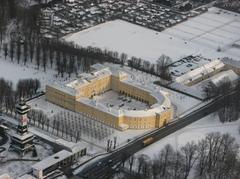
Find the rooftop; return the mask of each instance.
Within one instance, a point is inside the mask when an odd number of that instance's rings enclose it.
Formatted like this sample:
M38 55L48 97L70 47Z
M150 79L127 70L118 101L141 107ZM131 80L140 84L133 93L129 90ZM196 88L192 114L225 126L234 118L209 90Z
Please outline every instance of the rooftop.
M46 169L51 166L71 156L72 154L71 152L64 150L63 150L59 152L54 154L54 155L48 157L37 163L32 166L33 169L38 170L42 170Z
M177 83L182 83L186 84L197 79L214 71L220 69L224 67L224 63L222 61L218 60L214 60L210 62L201 66L200 67L186 73L181 76L180 76L175 79Z
M213 83L217 85L218 83L224 79L226 79L232 82L233 81L237 80L239 77L234 71L230 70L226 71L223 71L217 74L210 78L210 79Z
M80 88L96 80L109 76L114 75L112 76L127 75L126 73L115 69L110 68L100 64L93 64L95 65L91 66L92 70L90 73L83 73L79 75L77 79L74 80L69 82L70 81L65 82L65 83L53 81L55 82L54 83L48 85L63 91L64 91L72 95L76 95L77 91Z
M196 55L196 56L191 55L186 57L185 57L180 60L175 62L170 65L170 70L171 74L175 77L178 77L187 73L208 63L211 62L211 59L209 59L205 58L200 55Z

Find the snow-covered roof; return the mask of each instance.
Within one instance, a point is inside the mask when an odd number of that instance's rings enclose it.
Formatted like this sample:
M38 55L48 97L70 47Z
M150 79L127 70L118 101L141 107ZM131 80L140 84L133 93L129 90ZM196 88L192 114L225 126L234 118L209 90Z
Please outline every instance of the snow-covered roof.
M17 178L20 179L37 179L33 176L28 174L25 174L23 175ZM1 179L1 178L0 177L0 179ZM7 178L6 177L6 179L7 179Z
M106 68L106 66L99 63L95 63L97 64L93 64L91 67L92 69L97 70L102 70L108 68L107 66Z
M12 134L12 137L14 137L21 140L26 140L28 138L33 137L33 134L30 132L27 133L23 135L21 135L17 133Z
M222 60L224 64L236 67L236 68L240 68L240 61L235 60L230 58L223 58Z
M194 81L202 77L203 76L208 74L216 70L220 69L224 67L224 63L220 60L214 60L200 67L188 72L188 73L185 74L176 78L175 79L176 82L186 84L192 81Z
M80 74L78 78L70 82L63 83L54 81L52 84L48 84L48 85L61 91L63 91L71 95L75 96L78 92L80 88L91 83L93 81L109 76L113 75L118 77L119 76L126 75L126 73L115 69L110 69L110 68L100 64L96 64L92 66L93 71L89 73L84 73Z
M210 79L213 83L217 85L218 83L224 79L226 79L230 81L234 81L238 79L239 77L234 71L230 70L226 71L223 71L217 74L210 78Z
M72 154L72 153L66 150L63 150L59 152L54 154L54 155L48 157L37 163L32 166L32 169L37 170L42 170L46 169L55 164L71 156Z

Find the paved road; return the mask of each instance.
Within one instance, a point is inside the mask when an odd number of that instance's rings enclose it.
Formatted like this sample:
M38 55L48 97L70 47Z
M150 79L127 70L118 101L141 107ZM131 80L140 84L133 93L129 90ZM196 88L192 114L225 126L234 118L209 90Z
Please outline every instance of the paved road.
M151 144L182 128L208 115L220 108L223 105L221 104L225 98L223 97L219 97L214 100L186 115L182 117L177 120L170 123L166 126L156 130L127 144L127 145L114 151L110 154L94 163L87 165L77 176L82 179L90 179L97 178L106 179L110 177L113 171L115 166L121 163L125 159L147 146L147 145L143 146L143 141L149 138L153 138ZM229 97L235 93L234 91L226 96Z
M8 136L4 134L1 134L0 145L1 146L7 143L8 139ZM1 150L0 152L1 154Z

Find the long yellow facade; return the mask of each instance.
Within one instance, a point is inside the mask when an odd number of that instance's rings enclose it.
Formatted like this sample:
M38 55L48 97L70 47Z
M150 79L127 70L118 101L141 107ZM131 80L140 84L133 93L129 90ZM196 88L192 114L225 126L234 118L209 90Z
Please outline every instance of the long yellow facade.
M170 101L165 94L161 94L163 99L162 101L163 105L154 105L159 102L157 98L148 90L142 89L131 84L126 82L127 78L127 75L112 75L103 74L87 82L75 87L75 93L71 93L67 91L53 85L46 85L46 96L47 100L53 103L73 111L82 113L94 119L112 127L120 130L133 129L139 129L158 128L166 124L171 119L172 115L172 109ZM91 105L85 102L82 98L86 99L86 98L90 99L94 96L105 92L109 90L113 90L120 93L146 103L152 106L157 106L143 111L126 111L122 112L120 111L117 113L110 110L103 110L96 105Z

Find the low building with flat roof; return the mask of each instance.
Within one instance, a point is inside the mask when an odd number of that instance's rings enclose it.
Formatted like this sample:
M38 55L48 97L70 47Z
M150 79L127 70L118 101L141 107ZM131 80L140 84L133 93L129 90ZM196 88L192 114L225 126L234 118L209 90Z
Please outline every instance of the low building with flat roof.
M225 69L225 64L220 60L214 60L201 66L186 73L180 76L175 78L175 80L176 82L190 86L191 86L208 78L209 78L214 75Z
M58 169L72 165L80 156L86 155L86 148L84 149L80 149L74 152L70 152L66 150L62 150L48 157L37 163L32 166L33 174L33 175L39 179L46 178L47 174L48 174Z

